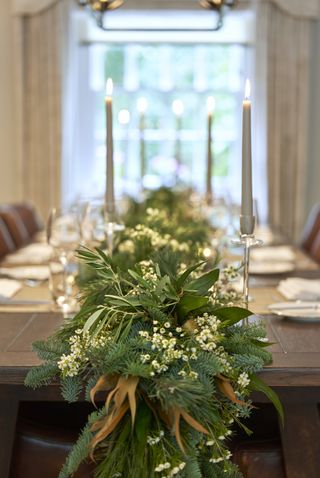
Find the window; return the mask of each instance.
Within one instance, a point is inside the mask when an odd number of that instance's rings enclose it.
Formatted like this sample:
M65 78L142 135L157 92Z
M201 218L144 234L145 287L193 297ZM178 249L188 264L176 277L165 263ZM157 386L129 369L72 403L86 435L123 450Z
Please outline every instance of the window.
M84 195L90 197L105 194L105 123L104 94L106 78L111 77L114 83L114 148L116 192L119 197L124 193L138 195L141 188L141 137L143 137L146 166L143 181L144 187L151 188L163 185L174 185L177 180L202 192L205 188L207 145L207 118L206 103L208 96L215 96L215 107L213 129L213 146L214 168L213 188L215 193L239 197L239 177L241 166L241 107L244 84L248 62L248 46L243 42L236 41L218 42L190 41L190 34L178 33L173 42L168 41L168 35L156 41L146 34L144 41L126 40L124 33L121 41L112 42L112 37L109 33L109 41L93 40L82 42L79 51L78 97L81 104L78 126L76 155L81 165L85 165L74 184L74 196ZM144 129L142 133L137 103L140 97L146 98L148 106L144 117ZM171 108L174 100L181 100L185 109L179 121ZM181 159L177 172L178 152Z

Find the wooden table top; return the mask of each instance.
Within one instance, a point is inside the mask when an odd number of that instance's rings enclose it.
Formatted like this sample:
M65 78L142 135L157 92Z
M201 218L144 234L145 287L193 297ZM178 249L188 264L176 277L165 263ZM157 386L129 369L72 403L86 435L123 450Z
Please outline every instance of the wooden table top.
M284 300L275 287L277 280L276 276L274 285L269 278L264 281L269 286L263 286L263 279L253 280L251 291L252 301L249 308L256 314L251 320L263 320L267 328L268 337L273 344L269 349L273 356L273 363L265 368L261 375L270 386L320 386L320 323L301 323L287 319L281 319L268 314L267 305ZM0 384L21 384L29 368L40 363L38 359L31 349L32 343L37 340L46 338L64 322L61 314L53 310L53 306L49 304L36 306L6 305L0 305ZM47 284L37 287L25 287L17 294L16 298L23 299L50 299ZM319 268L313 264L309 270L314 277L315 271L319 276ZM299 271L296 276L301 276Z

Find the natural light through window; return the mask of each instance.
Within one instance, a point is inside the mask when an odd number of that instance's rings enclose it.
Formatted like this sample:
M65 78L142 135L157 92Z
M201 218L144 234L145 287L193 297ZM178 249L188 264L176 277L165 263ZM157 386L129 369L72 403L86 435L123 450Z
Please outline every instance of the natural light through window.
M185 184L201 192L205 190L207 143L207 98L213 95L215 102L213 129L213 188L217 195L231 195L239 179L240 163L241 104L248 60L248 46L238 41L198 43L186 41L186 33L180 33L181 41L167 42L164 37L162 41L121 41L86 41L80 46L79 100L90 104L87 114L79 117L79 161L91 166L86 168L85 188L77 193L89 197L102 196L105 188L105 120L104 97L106 78L112 77L114 85L114 148L116 193L118 197L124 194L138 195L142 185L146 188L154 188L165 185Z

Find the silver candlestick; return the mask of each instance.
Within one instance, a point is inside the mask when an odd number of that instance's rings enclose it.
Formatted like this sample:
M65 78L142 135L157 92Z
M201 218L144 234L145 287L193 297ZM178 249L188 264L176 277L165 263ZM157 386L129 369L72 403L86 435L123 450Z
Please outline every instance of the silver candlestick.
M249 276L250 254L250 249L253 247L258 247L262 246L263 242L262 240L256 239L254 234L241 234L239 238L232 240L232 244L236 246L243 246L244 253L243 266L244 271L243 276L243 296L244 304L245 308L249 309ZM248 319L244 319L244 325L248 325Z
M110 256L111 257L113 253L114 247L114 243L115 233L125 230L125 226L117 221L116 215L113 210L112 214L109 213L107 208L106 207L105 214L105 234L107 245L107 249Z

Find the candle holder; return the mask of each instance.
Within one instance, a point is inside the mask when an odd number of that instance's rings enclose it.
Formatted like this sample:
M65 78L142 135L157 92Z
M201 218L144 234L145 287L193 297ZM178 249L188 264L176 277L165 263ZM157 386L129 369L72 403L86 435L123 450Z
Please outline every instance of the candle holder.
M123 224L119 221L115 212L110 213L106 207L105 212L105 220L104 229L107 246L107 249L110 256L111 257L113 253L114 247L114 243L115 233L122 232L125 228L124 224Z
M244 305L247 310L249 307L249 276L250 254L250 249L253 247L260 247L263 245L263 241L255 238L254 234L249 235L247 234L241 234L239 238L232 240L232 244L236 246L243 246L244 255L243 264L244 271L243 276L243 291ZM244 325L248 325L248 317L243 322Z

